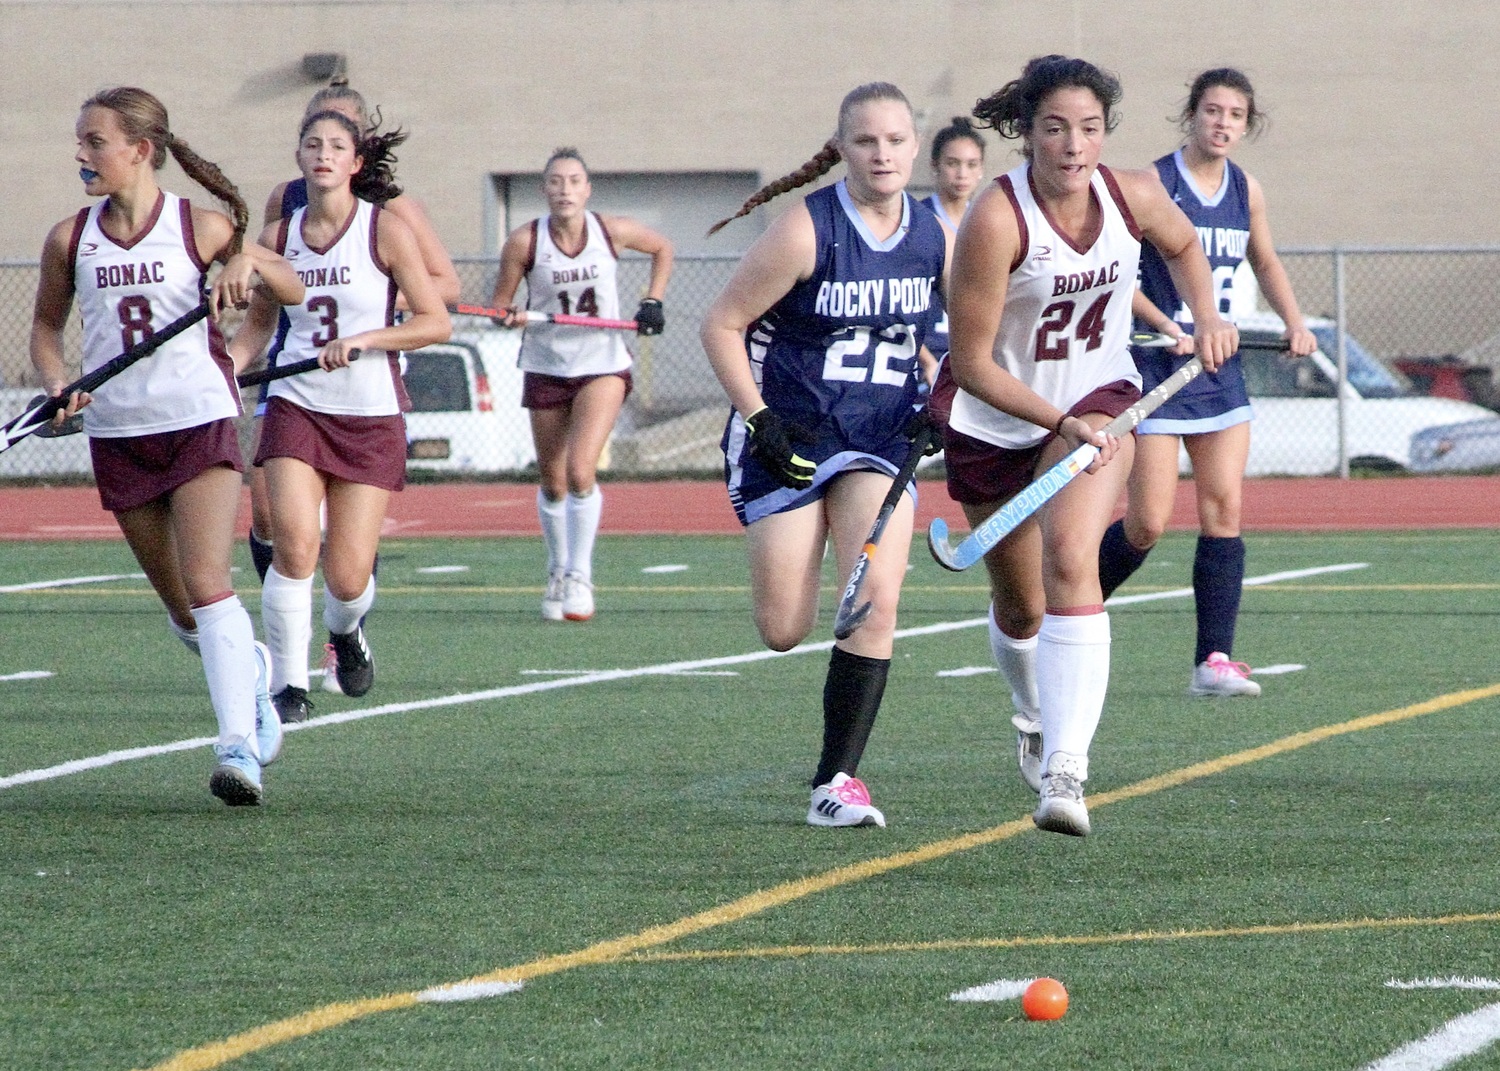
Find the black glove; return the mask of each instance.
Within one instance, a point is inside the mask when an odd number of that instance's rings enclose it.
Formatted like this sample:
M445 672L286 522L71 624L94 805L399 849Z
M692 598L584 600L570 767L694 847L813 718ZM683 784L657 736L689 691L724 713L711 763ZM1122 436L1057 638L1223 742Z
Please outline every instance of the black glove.
M749 451L779 483L788 488L802 490L811 487L816 471L816 465L795 453L795 443L812 444L816 438L800 426L785 422L769 407L764 407L745 419L746 426L750 434Z
M664 329L665 319L662 301L654 298L646 298L641 301L635 314L638 335L645 336L660 335Z
M903 435L914 443L925 429L930 429L923 451L924 456L932 456L942 451L944 447L942 426L924 405L913 412L903 428Z

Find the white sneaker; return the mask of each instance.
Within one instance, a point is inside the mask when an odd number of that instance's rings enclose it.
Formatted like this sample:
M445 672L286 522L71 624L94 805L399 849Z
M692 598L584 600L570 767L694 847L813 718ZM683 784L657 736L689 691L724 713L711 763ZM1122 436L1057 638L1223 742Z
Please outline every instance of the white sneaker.
M1261 695L1261 686L1248 678L1251 670L1247 664L1232 661L1222 652L1212 652L1206 661L1195 667L1188 693L1193 696L1241 696L1254 697Z
M564 580L562 573L553 573L549 575L541 605L541 611L543 619L551 621L563 621L563 602Z
M256 721L256 739L259 765L268 766L279 756L283 741L283 731L278 712L269 694L269 682L271 674L271 655L265 643L256 641L254 645L257 664L256 695L257 710Z
M872 805L869 793L862 781L840 772L828 783L813 789L807 820L808 825L827 827L844 827L870 825L885 827L886 823L883 814Z
M1080 837L1088 835L1091 829L1082 786L1087 777L1087 757L1061 752L1053 752L1041 780L1039 805L1033 816L1034 822L1039 829Z
M1016 713L1011 720L1017 731L1017 755L1019 770L1024 782L1034 791L1040 792L1042 776L1041 764L1043 751L1043 741L1039 719Z
M338 663L337 654L332 644L324 644L323 674L321 688L324 692L341 695L345 694L337 679L337 667Z
M570 572L563 577L562 616L570 621L588 621L594 614L595 609L592 584L578 573Z

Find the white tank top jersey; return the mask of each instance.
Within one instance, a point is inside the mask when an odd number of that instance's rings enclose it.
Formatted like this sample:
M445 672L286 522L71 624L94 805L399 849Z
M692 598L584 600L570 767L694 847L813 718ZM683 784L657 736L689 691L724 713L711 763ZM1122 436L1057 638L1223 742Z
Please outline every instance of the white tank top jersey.
M1137 279L1141 235L1112 174L1101 164L1091 179L1091 192L1102 212L1102 229L1090 248L1080 248L1058 232L1037 200L1029 180L1029 164L1024 164L996 180L1009 198L1020 228L1020 259L1011 269L1002 317L993 350L994 361L1051 403L1066 409L1101 386L1122 380L1142 382L1128 349L1132 320L1131 302ZM959 389L954 401L950 425L964 434L1010 450L1031 446L1051 430L1002 412Z
M207 265L200 261L194 239L189 202L162 190L153 217L142 235L125 245L106 234L98 222L107 200L78 213L70 243L72 277L83 324L83 372L90 372L201 305ZM176 431L240 415L239 397L233 383L233 366L216 325L201 320L102 386L83 413L86 433L99 438L118 438Z
M303 304L285 307L290 325L279 364L315 357L327 342L394 325L397 287L377 250L376 229L381 208L358 198L354 210L332 244L318 250L306 242L301 231L307 208L299 208L282 223L277 245L307 287ZM352 364L328 373L316 370L271 382L268 396L284 398L310 411L347 416L391 416L410 407L400 375L399 354L387 350L364 351Z
M549 216L532 221L531 250L526 267L527 309L556 314L583 315L608 319L620 319L617 285L617 255L597 213L585 212L587 242L576 258L561 251L550 237ZM521 370L566 378L617 373L630 367L632 358L619 331L542 323L525 328L518 362Z

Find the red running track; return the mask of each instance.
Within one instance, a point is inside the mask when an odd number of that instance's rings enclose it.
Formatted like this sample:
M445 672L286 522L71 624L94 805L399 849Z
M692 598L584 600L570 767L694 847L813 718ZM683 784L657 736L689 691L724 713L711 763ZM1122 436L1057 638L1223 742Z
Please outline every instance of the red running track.
M1500 477L1398 477L1371 479L1259 479L1245 482L1245 531L1313 531L1500 527ZM393 497L385 532L390 537L485 537L538 535L534 485L509 483L415 484ZM606 498L602 530L609 534L669 534L738 533L740 529L721 484L712 480L602 484ZM102 509L92 487L0 489L0 540L77 540L121 538L113 517ZM921 482L918 527L940 515L958 532L969 527L939 480ZM1196 529L1191 480L1180 482L1172 528ZM240 527L248 527L248 491L242 500Z

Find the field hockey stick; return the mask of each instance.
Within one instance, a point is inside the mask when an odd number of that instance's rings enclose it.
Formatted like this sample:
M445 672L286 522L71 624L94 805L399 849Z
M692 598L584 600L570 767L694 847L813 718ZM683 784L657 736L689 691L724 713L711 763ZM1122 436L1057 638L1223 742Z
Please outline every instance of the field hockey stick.
M875 556L884 528L914 476L917 468L938 429L931 422L923 424L911 445L910 453L894 478L845 588L835 618L833 631L837 640L846 639L861 627L871 610L872 602L868 600L856 607L870 562Z
M1133 332L1129 337L1129 345L1140 348L1171 348L1177 344L1181 336L1175 337L1157 332ZM1288 351L1290 344L1288 339L1258 339L1248 340L1241 338L1238 344L1239 350Z
M244 373L236 376L236 383L241 388L258 385L315 370L320 367L319 358L313 357L280 366L270 367L253 372ZM349 350L348 358L351 362L357 360L363 351L359 349Z
M541 312L533 310L513 310L523 326L532 323L546 323L602 329L625 330L634 331L638 329L637 321L599 318L595 317ZM450 313L461 315L486 317L492 319L503 319L511 314L509 310L462 304L446 306Z
M950 544L947 524L940 518L932 521L928 530L929 549L937 563L951 571L962 571L972 566L1060 491L1092 462L1100 449L1087 441L1051 467L972 531L956 547ZM1203 370L1200 358L1195 355L1179 369L1101 429L1104 434L1118 437L1129 432Z
M210 308L207 301L94 370L62 388L59 394L36 404L0 428L0 452L4 452L21 440L36 432L58 412L66 407L72 395L79 392L90 393L207 316Z

